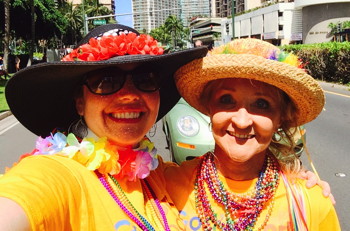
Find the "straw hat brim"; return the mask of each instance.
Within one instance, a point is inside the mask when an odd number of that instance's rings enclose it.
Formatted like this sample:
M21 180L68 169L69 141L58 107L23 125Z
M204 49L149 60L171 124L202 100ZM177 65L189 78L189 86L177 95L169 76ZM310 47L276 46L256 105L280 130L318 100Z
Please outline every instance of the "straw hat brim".
M192 106L204 114L208 114L207 108L201 103L200 98L204 88L210 81L219 79L230 78L243 78L255 80L267 83L276 87L282 90L289 96L296 106L297 110L297 126L301 125L311 121L317 117L323 109L325 102L325 98L324 93L317 81L303 70L285 63L267 59L259 56L248 54L215 54L189 63L178 70L175 74L175 79L178 90L185 100Z
M76 111L74 99L74 93L78 86L82 84L83 76L88 72L113 66L121 66L132 63L151 67L159 72L162 79L162 84L160 90L160 106L157 121L161 119L178 101L181 97L177 91L173 77L176 70L183 65L193 60L204 57L207 53L207 48L203 47L191 49L160 55L130 55L118 56L108 60L95 62L58 62L44 63L31 66L17 72L8 82L5 89L6 99L10 109L19 122L32 132L43 137L48 136L56 127L63 131L67 131L68 127L75 121L80 118Z

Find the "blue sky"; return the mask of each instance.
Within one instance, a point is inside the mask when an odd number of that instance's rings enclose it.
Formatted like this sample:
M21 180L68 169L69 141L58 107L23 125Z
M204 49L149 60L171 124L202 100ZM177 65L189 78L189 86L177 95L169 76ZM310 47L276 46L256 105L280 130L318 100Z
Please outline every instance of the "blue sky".
M131 2L133 0L116 0L115 2L116 10L116 14L132 13ZM117 16L116 19L118 22L118 23L132 27L133 27L132 19L132 15L126 15L124 16Z

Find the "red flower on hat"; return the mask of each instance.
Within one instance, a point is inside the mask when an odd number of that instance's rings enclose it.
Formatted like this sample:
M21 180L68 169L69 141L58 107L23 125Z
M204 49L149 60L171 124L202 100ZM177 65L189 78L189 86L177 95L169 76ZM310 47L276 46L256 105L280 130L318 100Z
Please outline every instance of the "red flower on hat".
M163 48L159 47L156 40L155 40L149 35L144 34L138 35L132 32L127 34L113 35L107 35L97 38L91 38L87 44L84 44L75 49L69 54L62 58L62 61L97 61L106 60L116 56L130 55L143 54L156 55L160 55L164 52Z

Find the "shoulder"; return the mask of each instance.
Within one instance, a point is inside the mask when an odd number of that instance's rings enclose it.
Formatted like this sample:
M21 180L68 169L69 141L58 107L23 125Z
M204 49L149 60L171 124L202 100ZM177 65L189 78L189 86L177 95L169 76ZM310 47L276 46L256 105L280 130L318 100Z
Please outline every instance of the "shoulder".
M330 198L323 196L321 187L317 185L311 188L306 188L305 180L297 179L296 185L301 189L302 193L302 197L298 197L304 199L304 204L308 209L308 213L310 218L312 230L327 230L322 227L328 227L332 230L339 230L335 227L339 227L339 222L337 216L336 211L330 199Z
M164 176L167 182L166 187L168 191L169 194L173 197L175 197L179 195L186 195L190 193L193 189L196 175L196 169L200 162L200 158L197 158L192 160L181 163L181 165L171 165L166 168L164 172Z
M18 176L21 178L31 178L44 181L62 181L66 182L70 180L74 181L83 179L82 175L87 175L92 172L88 170L85 167L76 161L69 158L57 155L36 155L34 156L29 156L24 158L7 172L4 177Z
M177 164L169 165L167 166L164 171L165 178L168 180L178 180L182 181L183 180L192 178L192 177L196 171L197 167L198 166L200 162L200 158L195 158L195 159L187 161L182 162L181 165L175 165Z

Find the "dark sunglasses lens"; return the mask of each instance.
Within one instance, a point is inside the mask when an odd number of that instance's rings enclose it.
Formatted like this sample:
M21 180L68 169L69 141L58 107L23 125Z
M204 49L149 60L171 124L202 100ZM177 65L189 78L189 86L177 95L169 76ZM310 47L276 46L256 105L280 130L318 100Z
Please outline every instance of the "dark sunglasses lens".
M159 80L159 76L157 73L153 72L150 72L146 73L134 73L133 76L133 81L136 87L140 90L146 92L153 92L159 90L160 86Z
M122 88L125 81L125 76L121 75L117 77L115 72L112 76L112 74L107 72L103 73L104 72L100 73L96 73L88 76L86 80L86 84L91 92L95 94L104 95L112 94L116 92Z

